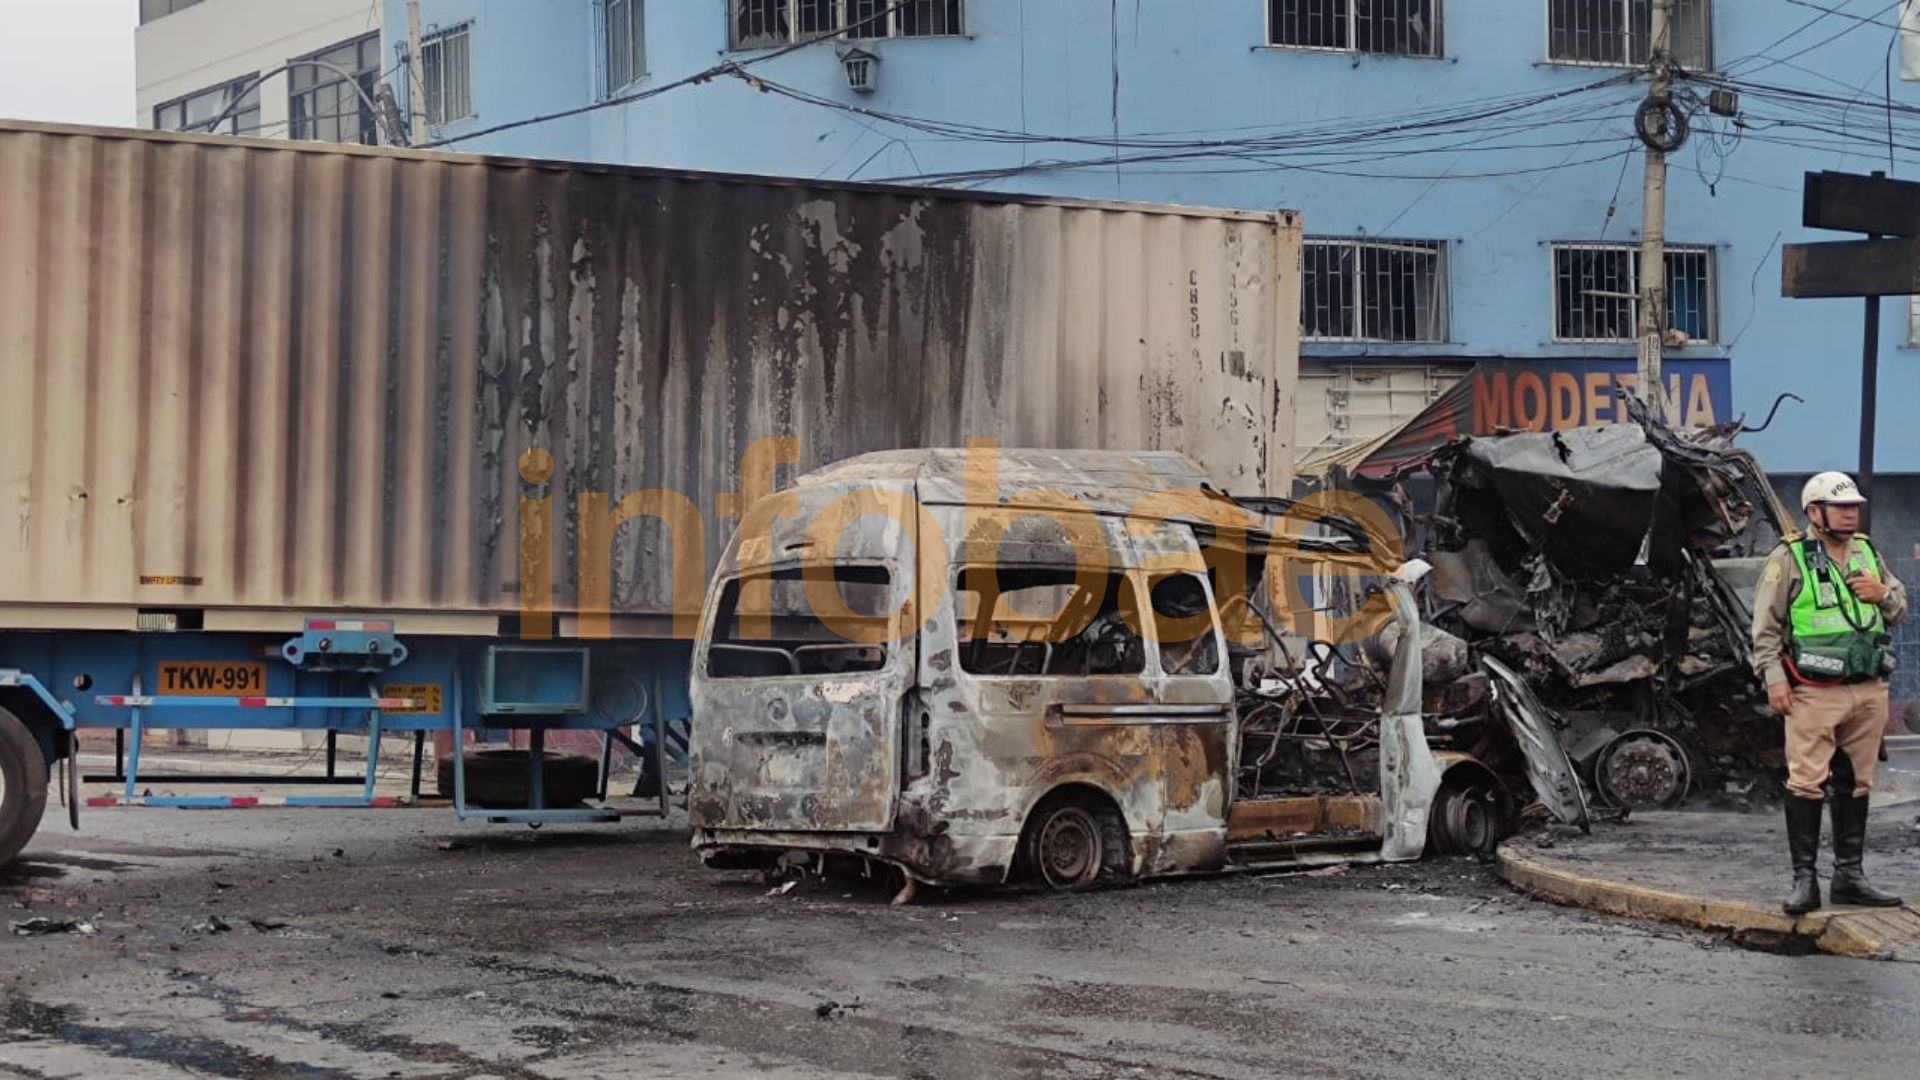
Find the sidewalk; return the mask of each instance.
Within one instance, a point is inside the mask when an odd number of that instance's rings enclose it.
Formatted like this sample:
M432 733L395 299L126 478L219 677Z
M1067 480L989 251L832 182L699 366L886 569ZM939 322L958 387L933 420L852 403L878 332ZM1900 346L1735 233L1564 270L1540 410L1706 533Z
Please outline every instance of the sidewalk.
M1843 956L1920 961L1920 910L1828 907L1797 919L1780 912L1779 903L1790 883L1783 824L1779 814L1637 813L1624 823L1597 823L1589 837L1567 828L1514 838L1501 846L1498 859L1501 876L1517 887L1540 898L1608 913L1722 931L1753 944L1806 947ZM1870 825L1866 870L1876 885L1920 905L1920 803L1908 802L1876 808ZM1830 866L1830 827L1823 837L1821 876L1824 897Z

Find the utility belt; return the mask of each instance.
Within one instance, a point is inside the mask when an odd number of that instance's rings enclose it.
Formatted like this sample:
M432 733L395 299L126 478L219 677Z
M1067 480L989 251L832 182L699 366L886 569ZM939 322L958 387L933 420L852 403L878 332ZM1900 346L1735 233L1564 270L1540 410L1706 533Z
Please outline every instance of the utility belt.
M1789 670L1797 682L1850 684L1887 678L1893 674L1899 663L1889 633L1844 635L1838 638L1813 642L1792 641L1789 651Z

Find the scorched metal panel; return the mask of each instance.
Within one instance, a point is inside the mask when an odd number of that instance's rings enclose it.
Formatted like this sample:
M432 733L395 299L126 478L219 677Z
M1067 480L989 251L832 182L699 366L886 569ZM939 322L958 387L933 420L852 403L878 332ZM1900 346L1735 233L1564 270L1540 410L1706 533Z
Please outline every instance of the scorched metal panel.
M509 614L538 599L527 555L550 551L553 606L648 616L674 610L673 544L698 553L703 578L727 533L743 452L763 438L792 437L796 453L779 478L860 452L998 438L1004 446L1181 450L1233 492L1284 493L1290 476L1298 320L1299 227L1297 217L1046 200L97 129L0 124L0 504L0 604L12 612L90 606ZM611 504L652 488L674 493L626 507L697 508L699 526L671 528L644 514L619 528L582 596L580 501L597 493Z

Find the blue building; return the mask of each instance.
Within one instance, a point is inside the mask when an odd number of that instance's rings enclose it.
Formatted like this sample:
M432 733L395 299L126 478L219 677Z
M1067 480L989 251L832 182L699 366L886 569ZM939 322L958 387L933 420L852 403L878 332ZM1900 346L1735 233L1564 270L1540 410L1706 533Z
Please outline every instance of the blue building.
M1585 380L1591 371L1632 370L1644 164L1631 119L1646 93L1647 0L418 0L434 139L459 150L834 179L976 186L1041 194L1303 211L1308 235L1300 428L1303 457L1360 441L1415 413L1476 361L1513 361L1539 368L1538 392L1513 378L1510 422L1608 420L1614 405ZM1804 473L1857 463L1862 303L1781 299L1780 244L1823 237L1800 227L1802 172L1823 169L1920 174L1920 86L1903 78L1899 4L1857 0L1674 0L1676 52L1693 133L1672 160L1668 190L1673 368L1683 422L1765 418L1781 393L1794 393L1767 429L1743 440L1791 493ZM1920 366L1906 303L1883 310L1876 532L1912 582L1920 520L1920 429L1897 406L1920 401ZM407 2L384 0L389 63L405 58ZM1737 117L1708 107L1715 88L1739 94Z

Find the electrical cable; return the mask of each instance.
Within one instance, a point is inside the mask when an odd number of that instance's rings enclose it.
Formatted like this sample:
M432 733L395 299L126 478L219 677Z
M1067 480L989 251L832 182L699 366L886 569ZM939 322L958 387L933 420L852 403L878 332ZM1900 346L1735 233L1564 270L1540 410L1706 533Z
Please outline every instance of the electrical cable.
M1843 9L1850 7L1854 0L1841 0L1841 8L1820 8L1820 14L1755 52L1727 62L1720 66L1723 73L1731 75L1740 66L1754 60L1765 59L1770 60L1770 65L1784 62L1771 58L1772 51L1794 40L1834 15L1845 13ZM1891 7L1898 7L1900 0L1895 0L1892 4L1883 6L1880 10L1882 14ZM1797 53L1787 59L1793 59L1801 55ZM1819 43L1824 45L1835 38ZM1815 5L1807 4L1802 6L1812 7Z
M1589 140L1532 142L1500 141L1507 135L1540 131L1557 124L1582 124L1592 121L1592 106L1576 106L1563 114L1517 119L1525 111L1630 82L1635 74L1627 72L1573 88L1380 117L1371 126L1356 130L1354 118L1291 129L1268 130L1260 136L1228 139L1179 140L1153 136L1122 136L1119 141L1119 164L1160 165L1209 159L1239 159L1263 170L1288 169L1432 182L1533 174L1583 163L1461 173L1394 174L1359 172L1335 167L1424 154L1474 152L1499 153L1586 145ZM1081 136L1019 132L852 106L766 79L741 75L756 89L828 110L899 126L947 141L1000 144L1083 146L1102 150L1101 163L1114 164L1115 140L1110 136ZM1022 165L892 177L897 182L976 184L1026 173L1044 173L1092 167L1093 158L1028 161ZM1326 161L1274 160L1275 154L1332 158ZM1435 136L1458 135L1463 127L1471 136L1463 140L1435 142ZM1254 170L1214 167L1209 174ZM1380 153L1355 155L1355 149L1378 149ZM1616 153L1588 160L1612 160ZM1162 175L1183 170L1158 169ZM1422 139L1429 145L1407 145ZM1509 116L1514 122L1494 123Z
M301 59L292 61L252 78L241 92L233 95L225 108L210 121L187 126L180 130L188 132L211 132L234 113L235 107L269 78L301 66L319 67L333 72L340 77L341 82L352 87L372 115L377 117L379 113L378 105L359 82L358 74L327 61L315 59ZM322 89L317 86L312 89Z
M1763 71L1786 61L1796 59L1833 43L1857 31L1864 25L1878 25L1870 20L1852 23L1839 32L1811 45L1805 47L1783 58L1766 57L1768 62L1753 68L1752 72ZM1891 6L1897 8L1903 0L1896 0ZM1821 18L1827 17L1824 13Z
M422 148L435 148L499 133L647 100L684 87L707 82L726 74L738 74L748 67L780 58L823 41L840 38L856 28L849 26L816 35L744 61L729 60L690 75L659 86L561 111L504 123L473 131L427 141ZM873 22L888 18L912 4L916 0L901 0L863 22Z

